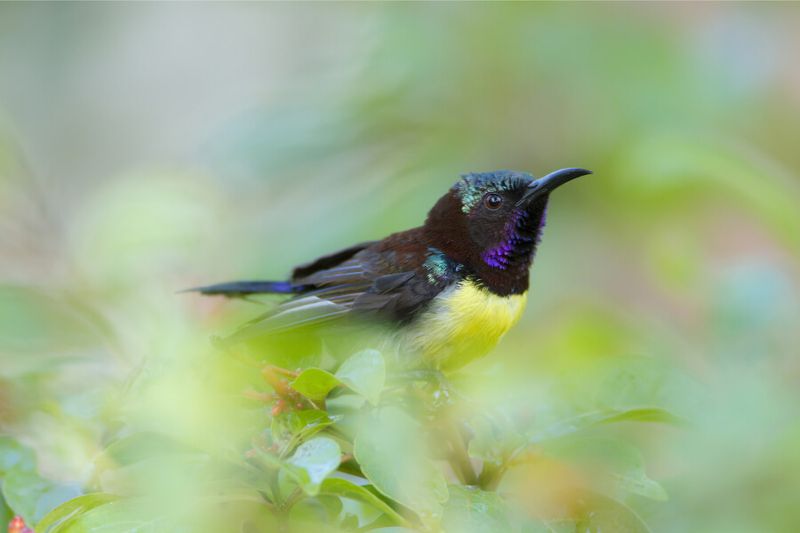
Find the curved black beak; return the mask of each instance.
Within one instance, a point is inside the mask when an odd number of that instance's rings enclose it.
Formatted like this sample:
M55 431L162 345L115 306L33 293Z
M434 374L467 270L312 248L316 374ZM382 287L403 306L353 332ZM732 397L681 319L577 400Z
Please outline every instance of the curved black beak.
M558 187L576 178L593 173L588 170L580 168L564 168L550 173L543 177L533 181L529 185L524 195L516 205L524 205L530 203L534 198L548 194Z

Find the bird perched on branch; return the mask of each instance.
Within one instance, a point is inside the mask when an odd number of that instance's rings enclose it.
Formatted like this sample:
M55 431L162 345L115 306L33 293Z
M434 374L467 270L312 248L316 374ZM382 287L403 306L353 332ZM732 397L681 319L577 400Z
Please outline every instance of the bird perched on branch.
M390 235L382 240L361 243L295 268L288 281L239 281L189 289L207 295L239 297L265 293L286 295L286 300L227 338L225 342L234 343L265 335L276 335L299 328L336 326L345 322L376 323L388 326L393 345L401 358L411 354L425 365L439 370L451 370L487 353L518 320L524 308L529 284L529 273L545 222L549 194L561 185L592 172L578 168L565 168L536 179L526 173L505 170L492 172L466 174L433 206L422 226Z

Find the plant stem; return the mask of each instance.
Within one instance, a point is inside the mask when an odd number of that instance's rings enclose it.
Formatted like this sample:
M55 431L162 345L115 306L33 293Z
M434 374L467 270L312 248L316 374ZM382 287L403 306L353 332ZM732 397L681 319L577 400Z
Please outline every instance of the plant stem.
M281 508L283 512L288 512L292 507L298 501L302 498L303 494L300 488L295 488L293 492L289 495L283 503Z
M481 473L478 479L478 484L482 490L492 491L496 490L500 483L508 468L506 461L499 465L485 462Z
M449 435L449 439L452 449L449 455L448 460L456 474L462 482L468 485L474 485L479 481L471 462L468 451L461 432L454 421L450 420L447 425Z

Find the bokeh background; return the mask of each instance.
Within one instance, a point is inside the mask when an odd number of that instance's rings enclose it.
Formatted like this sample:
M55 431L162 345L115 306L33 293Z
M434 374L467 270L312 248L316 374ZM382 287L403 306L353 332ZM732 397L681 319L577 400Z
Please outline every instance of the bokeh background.
M800 144L800 8L795 4L154 4L3 4L0 11L0 432L35 449L43 474L64 484L85 482L102 443L121 426L214 434L207 415L215 406L202 395L203 357L209 336L261 311L255 306L174 294L185 287L238 278L282 278L292 266L327 251L417 225L433 202L464 172L509 168L540 174L568 165L591 168L595 175L557 191L533 273L531 299L523 319L492 355L464 370L481 402L529 406L534 418L604 406L659 405L690 421L687 428L626 429L623 437L641 450L648 475L667 488L668 501L629 501L655 531L747 532L800 531ZM135 390L141 376L170 377Z

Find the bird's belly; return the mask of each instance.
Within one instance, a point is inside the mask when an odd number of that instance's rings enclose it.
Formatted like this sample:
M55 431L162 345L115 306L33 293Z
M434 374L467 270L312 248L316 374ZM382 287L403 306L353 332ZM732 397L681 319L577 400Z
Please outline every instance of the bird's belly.
M518 295L498 296L470 281L464 281L436 297L429 308L410 329L404 337L404 348L412 351L424 358L426 364L443 369L454 369L488 353L508 330L518 321L524 309L527 297L526 293Z

